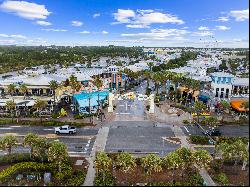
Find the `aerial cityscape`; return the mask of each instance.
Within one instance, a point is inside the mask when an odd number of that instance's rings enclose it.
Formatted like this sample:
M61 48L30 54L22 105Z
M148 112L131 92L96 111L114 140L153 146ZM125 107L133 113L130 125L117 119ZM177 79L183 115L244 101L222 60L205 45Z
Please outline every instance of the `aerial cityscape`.
M0 186L249 186L249 2L245 0L154 0L81 0L0 0L0 181Z

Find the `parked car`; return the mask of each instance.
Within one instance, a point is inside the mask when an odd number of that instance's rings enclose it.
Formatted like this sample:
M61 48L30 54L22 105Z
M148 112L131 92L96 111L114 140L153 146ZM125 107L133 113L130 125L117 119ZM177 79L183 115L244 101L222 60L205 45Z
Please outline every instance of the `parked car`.
M76 127L67 125L66 125L59 127L55 127L55 133L58 134L75 134L76 132Z

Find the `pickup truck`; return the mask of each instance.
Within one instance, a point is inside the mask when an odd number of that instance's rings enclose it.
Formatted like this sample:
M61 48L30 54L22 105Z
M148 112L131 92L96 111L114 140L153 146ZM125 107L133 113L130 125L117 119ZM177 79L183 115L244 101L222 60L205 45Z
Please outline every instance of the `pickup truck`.
M75 134L76 132L76 127L67 125L59 127L55 127L55 133L58 134Z

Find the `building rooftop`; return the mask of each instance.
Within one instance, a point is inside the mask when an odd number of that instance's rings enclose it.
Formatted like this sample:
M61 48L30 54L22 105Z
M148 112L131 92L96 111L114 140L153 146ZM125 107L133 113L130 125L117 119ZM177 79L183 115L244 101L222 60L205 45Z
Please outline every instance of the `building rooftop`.
M226 72L215 72L210 74L211 76L222 77L233 77L235 76L231 74Z

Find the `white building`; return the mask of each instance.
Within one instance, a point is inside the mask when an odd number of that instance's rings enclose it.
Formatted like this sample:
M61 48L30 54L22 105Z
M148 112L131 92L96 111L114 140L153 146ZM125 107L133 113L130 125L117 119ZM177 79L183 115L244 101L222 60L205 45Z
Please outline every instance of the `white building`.
M222 72L215 72L210 74L212 79L211 86L212 91L215 97L220 98L229 98L231 97L232 89L232 84L234 79L234 75L228 73Z

